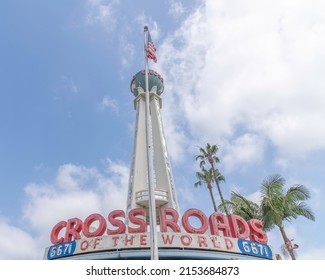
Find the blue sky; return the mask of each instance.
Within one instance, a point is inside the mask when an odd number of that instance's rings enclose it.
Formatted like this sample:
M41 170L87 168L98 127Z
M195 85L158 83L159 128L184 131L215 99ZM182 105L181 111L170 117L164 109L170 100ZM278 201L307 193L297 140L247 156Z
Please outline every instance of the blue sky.
M315 222L300 218L286 225L287 233L300 247L297 252L300 259L325 259L325 244L322 236L325 229L324 183L325 149L325 72L325 20L322 13L325 9L324 1L241 1L237 0L145 1L107 1L103 0L65 1L0 1L0 129L0 259L42 259L44 248L49 245L49 233L55 222L76 216L83 218L96 211L106 215L113 209L125 209L129 166L132 150L134 116L133 99L129 87L132 76L143 68L143 26L148 25L157 49L158 63L149 65L165 78L162 113L181 211L192 207L202 209L208 216L213 210L206 188L194 189L198 167L194 160L199 147L208 143L220 145L220 170L226 178L226 183L222 185L224 196L228 198L233 189L258 202L260 182L269 175L279 172L286 180L288 186L298 183L306 185L313 196L308 202L317 217ZM279 232L275 230L269 233L270 244L279 252L282 242Z

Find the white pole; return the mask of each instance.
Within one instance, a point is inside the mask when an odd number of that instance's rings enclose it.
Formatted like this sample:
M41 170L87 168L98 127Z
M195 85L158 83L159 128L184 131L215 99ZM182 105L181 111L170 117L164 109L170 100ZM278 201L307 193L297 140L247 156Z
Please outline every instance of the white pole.
M145 66L145 84L146 90L145 88L146 106L146 132L147 156L148 178L149 205L149 218L151 250L151 260L159 260L158 252L157 229L156 214L155 191L155 183L153 173L153 153L152 132L151 125L150 102L149 90L148 73L148 59L147 55L148 37L148 27L145 25L144 30Z

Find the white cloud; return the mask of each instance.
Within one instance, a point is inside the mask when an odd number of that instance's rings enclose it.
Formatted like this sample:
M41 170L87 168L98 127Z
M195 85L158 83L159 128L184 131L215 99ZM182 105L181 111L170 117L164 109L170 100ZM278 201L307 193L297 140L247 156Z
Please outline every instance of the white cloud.
M88 0L87 3L89 8L88 13L86 17L86 25L99 25L103 27L108 30L112 30L116 23L115 12L116 6L118 3L118 1L96 0Z
M109 97L108 96L104 96L100 104L100 109L103 110L107 109L111 110L116 113L118 113L119 109L119 108L118 104L116 100Z
M176 127L181 126L190 133L186 136L197 138L203 135L212 142L241 143L248 134L254 136L251 140L247 154L239 155L244 162L249 160L249 153L253 156L252 160L260 161L259 151L263 155L264 143L271 143L276 149L278 156L300 157L317 150L325 150L325 127L321 125L325 120L324 108L325 102L325 81L322 74L325 63L325 37L320 34L325 34L325 21L321 11L325 9L323 1L294 1L290 2L276 1L250 1L244 3L240 1L215 1L207 0L205 4L192 13L172 35L166 39L160 47L160 71L168 83L165 90L175 97L165 102L175 102L175 106L168 104L170 122ZM228 149L228 161L234 156L234 149ZM180 130L174 130L169 138L176 137ZM253 152L253 139L257 145ZM187 146L183 145L182 149L186 150Z
M59 167L55 178L53 182L40 184L34 183L28 184L25 189L26 197L26 202L22 210L23 214L24 230L19 226L10 224L4 220L0 218L0 259L7 259L42 258L45 247L50 245L49 238L50 232L52 228L57 222L71 218L76 217L83 219L95 212L103 214L105 216L111 211L117 209L125 210L126 204L128 177L129 173L128 168L124 163L107 160L105 172L101 172L96 168L88 168L83 166L71 164L66 164ZM7 241L10 235L10 242Z
M134 59L135 51L135 46L129 42L128 41L126 37L121 36L120 39L120 47L119 49L121 53L121 60L122 68L126 68L130 66L132 63ZM121 72L123 72L122 69Z
M12 225L4 220L0 218L0 259L33 259L42 256L42 252L37 252L39 248L37 247L38 243L30 234L19 228Z
M177 18L178 17L182 15L185 11L185 9L182 3L183 2L177 1L169 1L170 7L168 13L173 16Z
M53 184L40 184L30 183L25 189L28 200L28 202L24 209L24 217L36 230L43 231L62 219L66 219L72 216L78 216L84 218L88 215L94 212L108 211L110 209L124 209L126 204L126 193L128 177L128 168L121 164L108 161L108 174L103 174L95 168L89 168L70 164L66 164L59 167L55 180ZM51 209L50 215L43 209Z
M247 194L247 199L251 200L252 201L257 204L260 204L261 200L261 193L258 191L252 193L248 195Z
M155 43L159 39L160 35L160 30L157 22L154 20L149 16L147 16L143 11L136 19L136 21L140 26L145 27L143 26L148 26L150 33Z
M162 116L164 124L164 129L166 140L168 144L168 153L171 160L173 162L178 163L176 162L180 162L185 158L186 150L183 148L188 145L188 139L187 139L185 134L180 127L180 126L175 123L170 121L170 118L167 118L171 111L171 108L167 108L163 111L162 112Z
M262 138L256 135L247 133L232 141L225 146L225 155L223 158L223 162L227 171L232 170L236 168L241 167L245 169L246 166L252 163L255 163L259 161L263 158L264 142Z

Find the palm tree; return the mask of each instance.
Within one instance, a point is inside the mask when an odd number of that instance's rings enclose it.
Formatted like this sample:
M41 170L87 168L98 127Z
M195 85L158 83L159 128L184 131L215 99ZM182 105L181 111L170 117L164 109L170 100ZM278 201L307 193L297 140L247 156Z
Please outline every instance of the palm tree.
M214 180L214 178L212 168L208 170L205 169L203 165L201 168L202 172L196 172L196 176L199 181L198 180L195 184L195 187L201 186L203 183L207 185L208 191L209 189L210 194L214 209L215 212L217 212L217 209L213 194L212 189L212 183Z
M224 181L224 177L220 174L219 170L215 168L215 163L219 163L220 161L216 154L218 152L219 148L215 145L210 145L208 142L205 148L200 147L200 154L195 157L196 161L200 160L200 167L202 168L207 162L210 164L213 174L214 181L216 184L221 201L222 204L225 205L225 212L228 217L228 212L227 207L224 203L224 199L220 188L219 181L221 181L220 178L223 178L223 182Z
M278 227L283 238L286 249L293 260L297 259L295 258L294 250L298 245L292 244L285 231L283 223L285 221L291 221L301 216L314 221L315 217L311 209L303 202L310 198L310 192L304 185L298 184L292 186L286 192L284 189L285 179L278 174L267 177L262 183L261 188L261 193L262 199L260 207L261 207L263 214L264 229L269 230L276 226Z
M289 254L292 259L296 260L295 251L299 246L295 244L288 238L283 225L285 221L291 221L301 216L314 221L315 217L312 211L304 202L306 200L310 198L310 192L304 185L298 184L294 185L285 191L285 179L279 175L275 174L268 177L262 182L260 191L261 193L261 203L259 205L249 200L238 193L232 192L230 201L225 201L225 205L227 205L231 212L240 216L247 220L254 218L263 220L264 230L269 231L275 227L278 227L285 243L281 246L282 251L285 256ZM220 211L224 211L224 206L222 203L219 207Z
M259 205L252 201L251 201L238 193L233 191L231 194L231 196L230 200L225 200L225 205L221 204L218 207L221 212L225 212L225 206L226 206L230 213L240 216L246 220L247 221L251 219L256 219L263 220L262 211Z

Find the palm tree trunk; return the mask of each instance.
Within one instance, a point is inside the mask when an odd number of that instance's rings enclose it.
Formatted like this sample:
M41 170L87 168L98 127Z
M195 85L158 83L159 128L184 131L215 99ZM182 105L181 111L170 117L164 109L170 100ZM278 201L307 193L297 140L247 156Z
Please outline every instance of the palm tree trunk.
M292 260L296 260L295 254L294 254L292 245L290 240L289 239L286 234L283 226L278 226L282 235L284 242L285 245L292 259Z
M229 215L229 213L223 197L220 187L217 177L216 172L215 170L213 161L210 161L211 166L213 171L214 178L216 183L218 192L223 206L224 206L224 208L227 218Z
M212 187L210 183L208 186L208 187L210 194L214 209L215 212L217 212L217 209L215 201L212 190Z

